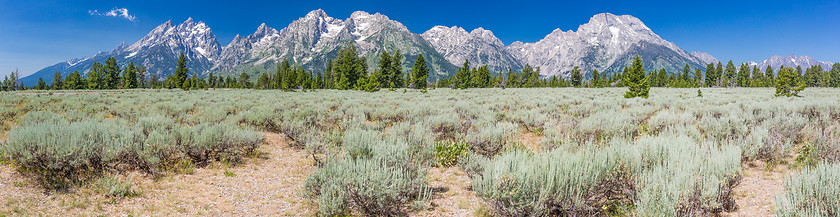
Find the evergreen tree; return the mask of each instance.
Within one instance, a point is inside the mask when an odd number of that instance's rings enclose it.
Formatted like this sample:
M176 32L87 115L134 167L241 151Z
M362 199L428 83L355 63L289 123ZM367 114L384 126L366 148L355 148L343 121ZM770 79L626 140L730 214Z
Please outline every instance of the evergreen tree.
M102 89L105 87L104 80L104 70L103 66L99 63L98 62L94 62L89 71L87 76L88 78L88 83L87 81L88 86L87 89Z
M137 78L135 66L132 60L129 64L123 73L123 87L121 88L130 89L136 88L138 87L137 82Z
M338 56L334 59L332 69L334 77L334 82L335 88L345 90L353 88L353 85L357 84L359 79L365 76L367 68L364 57L358 57L357 51L353 42L346 47L342 48L338 53Z
M404 80L403 81L402 64L402 55L400 50L396 50L392 57L391 56L390 67L390 77L391 75L390 83L394 83L393 84L390 88L401 88L406 86Z
M765 76L768 82L768 86L775 83L775 74L772 67L769 65L768 65L765 70Z
M191 86L192 88L192 82L191 84L192 79L186 78L188 79L185 79L183 83L180 85L181 89L185 90L186 92L186 90L190 90ZM173 81L176 82L178 81Z
M698 87L700 87L704 80L702 71L700 70L702 69L696 68L694 74L694 84Z
M792 68L782 66L779 72L778 77L775 84L776 90L775 96L786 96L788 97L793 96L797 96L800 91L804 90L806 84L797 76Z
M828 86L833 87L840 87L840 63L834 63L829 73L829 79Z
M412 66L411 74L413 77L412 81L414 88L421 89L425 89L427 85L427 81L429 70L426 65L426 61L421 53L417 58L413 67Z
M246 73L241 73L239 77L239 82L238 86L241 88L251 88L252 86L250 82L250 76Z
M664 68L658 71L657 76L658 85L655 86L659 87L663 87L666 86L669 82L669 78L667 73L665 69Z
M820 65L814 65L816 66L809 67L806 71L805 76L805 80L807 85L813 87L823 86L822 84L824 71Z
M629 88L629 91L625 93L625 98L630 98L639 97L648 98L650 86L647 79L645 75L646 73L642 61L641 57L637 55L634 59L631 65L630 70L630 75L627 77L625 82Z
M269 89L271 81L270 80L267 73L261 73L260 77L259 77L257 82L255 86L256 89Z
M742 87L747 87L749 86L750 76L750 69L748 65L749 64L744 63L740 65L737 75L736 82L737 86Z
M753 66L752 73L752 77L750 82L750 86L753 87L761 87L765 86L765 80L764 75L757 66Z
M506 87L511 88L516 88L520 87L520 83L518 73L516 73L509 69L509 71L507 75L507 78L505 82ZM526 64L526 68L530 68L530 65Z
M720 86L724 86L725 78L724 74L723 76L724 71L723 64L720 62L719 61L716 67L715 78L716 85Z
M57 71L54 75L54 77L51 84L50 85L52 89L57 90L64 88L63 80L60 72Z
M487 88L490 84L490 77L491 77L489 69L486 65L483 65L474 70L476 71L475 76L473 76L474 86L474 87L483 88Z
M592 73L592 78L590 82L592 87L600 87L600 83L601 77L597 69L594 69Z
M716 69L714 64L711 63L707 65L706 72L706 77L705 81L704 86L709 87L711 87L716 85L717 79L715 75L716 73Z
M150 74L149 84L150 88L160 88L158 75L155 73L150 73L151 75Z
M376 77L379 79L378 84L390 84L393 80L393 72L391 71L393 68L391 65L392 58L391 57L387 50L383 50L380 54L378 61L378 69L373 72L370 77ZM366 83L371 83L370 81Z
M170 86L169 88L175 88L180 87L185 90L189 90L189 86L183 86L183 85L187 79L188 76L187 61L185 56L184 53L180 53L179 59L177 64L176 67L174 81L174 86Z
M81 79L81 75L78 71L74 71L74 72L68 75L65 80L63 89L73 90L80 89L84 89L85 87L83 83L82 85Z
M39 90L43 90L47 89L47 86L44 80L42 79L44 78L39 77L39 79L37 85L36 84L35 89Z
M727 64L724 73L725 79L724 81L725 85L729 86L733 86L737 83L735 79L737 75L736 73L736 69L732 61L730 60Z
M137 86L141 88L147 88L150 86L146 83L148 83L146 79L146 74L147 70L145 66L141 66L137 72Z
M470 72L469 61L465 60L462 67L457 70L459 71L456 71L455 79L453 82L453 88L457 88L464 89L469 87L471 79L470 78L471 70Z
M120 68L117 64L115 57L110 57L105 61L104 72L104 77L103 81L104 85L103 89L116 89L121 87L121 81L120 76L121 72Z
M572 85L575 87L580 87L582 82L582 76L578 66L575 66L572 70L570 74Z

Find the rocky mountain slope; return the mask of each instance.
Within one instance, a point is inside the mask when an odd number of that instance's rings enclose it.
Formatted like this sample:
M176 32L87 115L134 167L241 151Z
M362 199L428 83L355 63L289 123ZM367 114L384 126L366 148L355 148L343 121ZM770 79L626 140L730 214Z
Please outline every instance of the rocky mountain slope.
M469 32L460 27L455 26L451 27L440 26L436 26L420 35L434 46L437 51L443 55L448 61L457 66L462 66L465 60L469 60L471 66L487 65L491 71L497 72L510 70L519 71L525 66L519 60L508 51L502 41L495 36L492 31L479 28L473 30Z
M633 56L639 54L645 61L646 69L651 70L664 68L671 73L683 68L685 64L689 64L692 68L704 68L702 61L686 52L673 43L663 40L637 18L627 15L619 16L607 13L602 13L591 17L588 23L581 25L577 31L564 31L557 29L539 41L534 43L514 42L506 48L522 62L541 68L541 73L546 76L558 75L566 78L574 66L579 66L586 77L595 69L604 72L612 72L619 71L629 64Z
M101 52L91 57L76 59L49 66L29 76L23 78L22 82L27 85L33 85L37 83L39 77L44 79L48 84L52 81L54 73L58 71L64 76L77 70L85 75L94 62L104 63L108 57L115 57L119 65L126 65L132 61L136 64L146 66L149 73L154 73L163 78L173 73L180 53L184 53L188 60L188 66L191 72L205 73L211 69L215 61L219 59L222 49L211 29L204 22L195 22L191 17L179 25L175 25L170 21L165 22L152 30L144 37L130 46L124 43L109 52Z
M767 59L757 63L760 70L765 70L768 65L770 66L777 72L781 66L793 67L800 66L804 70L810 67L819 65L826 71L830 70L833 63L819 61L811 57L807 56L802 56L790 55L782 57L782 56L773 55Z
M288 58L292 63L311 71L323 71L326 67L328 60L335 57L339 49L351 43L355 43L360 54L365 56L371 70L376 66L378 55L383 51L387 51L392 54L399 49L403 55L403 69L408 70L413 64L419 54L423 54L432 71L431 79L447 76L457 69L433 48L428 42L418 35L409 31L404 25L381 14L371 14L360 11L355 12L345 21L328 16L323 10L315 10L279 31L262 24L254 34L244 37L237 36L230 44L224 47L220 59L214 67L214 71L232 71L236 73L254 71L272 71L277 61Z

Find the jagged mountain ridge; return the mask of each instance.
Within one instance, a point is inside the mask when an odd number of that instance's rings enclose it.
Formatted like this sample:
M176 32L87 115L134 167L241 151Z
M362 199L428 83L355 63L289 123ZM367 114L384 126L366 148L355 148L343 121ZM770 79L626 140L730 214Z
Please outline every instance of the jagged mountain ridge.
M52 81L54 73L58 71L64 76L76 71L86 75L94 62L104 63L107 58L114 57L119 65L127 65L130 61L147 67L147 72L157 74L161 79L173 73L180 53L184 53L191 73L195 72L202 73L210 70L214 62L221 53L221 46L210 28L204 22L195 22L191 17L177 26L170 20L156 27L140 40L129 46L124 42L109 52L100 52L93 56L64 62L49 66L21 79L25 85L35 85L39 78L43 78L48 84Z
M783 56L774 55L756 64L761 70L765 70L768 65L770 66L777 72L781 66L793 67L800 66L804 70L810 67L819 65L826 71L830 70L833 64L834 63L829 62L825 62L819 61L811 57L807 56L797 56L792 54L787 56L781 57Z
M446 77L457 68L444 59L428 42L418 35L409 31L405 26L379 13L371 14L361 11L354 12L348 19L342 20L329 17L324 11L319 9L308 13L306 16L294 21L288 26L278 31L263 24L257 30L254 34L244 37L237 36L231 43L223 49L222 58L215 66L215 71L232 71L236 72L259 71L271 71L276 62L286 58L293 63L311 71L324 71L329 60L337 55L338 50L350 43L355 43L360 54L366 57L368 67L372 69L376 66L379 54L383 51L387 51L392 54L397 50L401 51L403 58L403 69L406 70L413 66L414 61L419 54L423 54L432 72L430 80L441 77Z
M375 68L379 52L386 50L392 53L399 48L403 53L403 68L406 72L418 54L423 54L433 72L429 80L450 76L466 60L471 61L471 66L488 65L493 71L520 70L526 63L539 68L543 76L559 75L568 78L568 71L578 65L586 76L594 69L604 72L620 71L637 53L644 58L646 69L651 70L665 69L670 72L680 71L686 63L693 68L704 68L706 63L718 61L712 56L698 51L688 53L655 34L637 18L627 15L618 16L606 13L595 15L587 23L580 26L577 31L563 31L557 29L538 42L531 43L515 42L506 46L489 30L478 28L468 32L462 28L437 26L419 35L411 32L402 24L383 15L357 11L344 20L327 16L321 9L312 11L280 30L274 29L262 23L252 35L242 36L238 35L226 46L221 46L208 26L202 22L196 22L191 18L177 26L168 21L158 26L141 39L130 45L123 43L110 52L102 52L90 57L70 60L50 66L22 79L25 84L33 86L40 76L50 83L55 72L60 71L63 76L77 70L86 74L93 62L104 62L106 58L114 56L122 66L131 61L146 66L149 72L158 74L161 79L173 73L178 53L183 52L187 55L190 72L198 72L201 76L211 72L227 74L270 72L274 70L276 62L285 58L311 71L323 71L326 67L327 60L333 58L339 49L349 43L355 43L371 69ZM783 57L774 56L762 62L762 70L767 64L772 66L801 64L807 67L818 64L828 69L829 64L804 57L789 56Z
M631 53L640 54L642 58L651 63L657 62L653 65L645 64L647 70L664 68L671 73L681 69L687 64L693 68L705 68L701 60L686 52L674 44L661 38L637 18L627 15L618 16L608 13L602 13L591 17L588 23L581 25L577 31L563 31L558 28L538 42L531 43L515 42L507 46L508 50L523 62L532 66L541 68L541 73L545 76L557 75L564 77L568 77L571 70L576 66L580 67L583 74L587 76L594 70L611 73L621 69L628 64L626 56ZM633 50L641 47L646 50Z
M436 26L420 35L432 44L438 52L445 56L448 61L460 67L465 60L469 60L471 66L487 65L490 70L496 72L511 70L516 71L520 71L524 66L517 58L507 51L505 45L490 30L486 30L480 27L469 32L460 27L455 26L451 27L440 26Z

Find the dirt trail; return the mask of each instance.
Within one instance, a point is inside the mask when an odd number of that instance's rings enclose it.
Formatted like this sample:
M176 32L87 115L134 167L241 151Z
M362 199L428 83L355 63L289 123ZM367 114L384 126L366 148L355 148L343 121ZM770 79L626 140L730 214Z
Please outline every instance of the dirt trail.
M771 170L766 170L766 164L762 162L753 162L754 166L749 163L743 165L744 176L741 183L734 189L734 195L738 209L730 213L724 213L724 216L775 216L775 195L783 189L784 179L790 171L786 165L777 165Z
M68 193L45 194L42 189L23 178L9 166L0 165L0 214L41 215L53 216L71 213L87 216L103 215L112 216L126 216L130 215L157 216L163 215L172 216L195 215L206 216L312 216L315 207L300 196L302 183L314 167L303 151L288 147L282 135L271 133L266 133L267 144L259 148L268 159L248 159L242 165L229 168L223 165L218 165L195 169L194 174L169 175L156 182L137 172L131 175L135 188L142 192L138 197L113 200L94 192L88 188L77 188Z
M426 209L411 215L422 216L475 216L476 210L480 208L483 202L471 189L471 179L461 169L457 167L439 168L435 167L430 169L429 180L431 186L434 190L430 205Z

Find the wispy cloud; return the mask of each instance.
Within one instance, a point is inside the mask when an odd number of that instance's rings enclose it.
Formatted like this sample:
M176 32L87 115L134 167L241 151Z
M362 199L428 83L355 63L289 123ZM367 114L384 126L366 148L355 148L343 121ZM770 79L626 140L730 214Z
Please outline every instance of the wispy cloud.
M90 15L101 16L121 17L127 19L131 21L135 21L136 17L130 14L129 15L128 9L124 8L115 8L111 10L103 13L98 11L99 10L90 10L88 11Z

